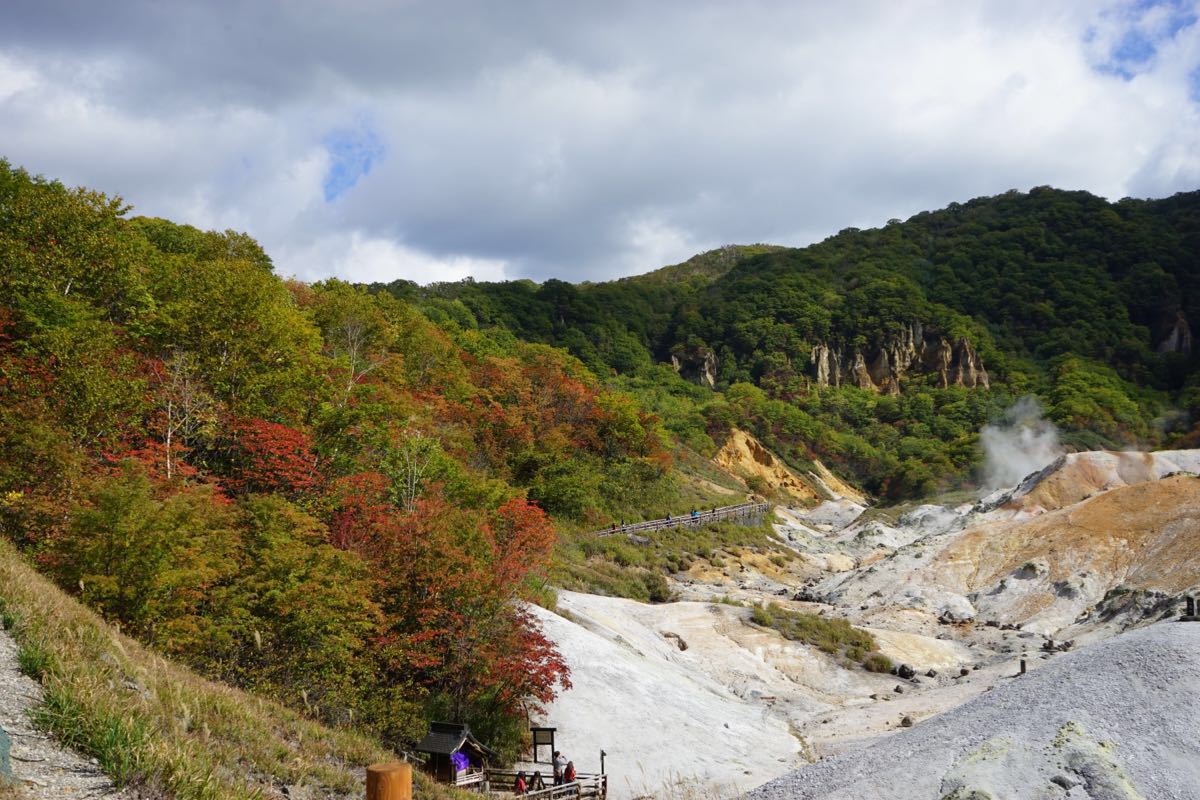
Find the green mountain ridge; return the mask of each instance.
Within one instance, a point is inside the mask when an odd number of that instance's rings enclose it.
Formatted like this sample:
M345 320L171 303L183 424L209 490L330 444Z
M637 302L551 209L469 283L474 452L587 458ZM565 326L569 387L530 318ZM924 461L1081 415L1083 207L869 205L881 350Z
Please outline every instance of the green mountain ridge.
M953 204L869 231L850 228L809 247L725 247L641 276L602 283L571 284L564 281L371 286L408 298L444 325L507 329L519 338L563 347L616 385L628 389L663 417L668 428L703 452L731 423L749 427L798 467L817 456L830 460L874 492L899 499L972 479L975 432L1021 395L1036 394L1075 448L1146 446L1198 440L1193 424L1200 415L1197 352L1190 347L1190 324L1200 318L1200 191L1163 199L1110 202L1085 192L1040 188ZM859 379L856 386L826 386L815 358L819 348L884 380ZM669 363L691 382L711 383L708 393L681 386L661 366ZM987 370L965 384L991 386L962 393L962 370ZM912 369L896 369L897 349L912 349ZM876 397L877 383L894 392Z

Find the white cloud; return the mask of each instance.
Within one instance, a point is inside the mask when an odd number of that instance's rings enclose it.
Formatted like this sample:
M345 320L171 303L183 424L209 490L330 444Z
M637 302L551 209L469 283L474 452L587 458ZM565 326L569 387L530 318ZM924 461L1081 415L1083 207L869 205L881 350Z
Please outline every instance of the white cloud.
M244 229L261 239L282 269L309 278L444 280L467 274L593 279L644 271L718 243L766 241L800 245L849 225L868 226L974 196L1048 184L1108 195L1158 196L1200 186L1200 116L1188 78L1200 63L1200 30L1180 5L908 2L861 8L827 4L615 3L601 9L546 2L517 11L468 2L355 6L353 11L299 0L264 17L238 5L164 5L157 15L119 4L66 29L56 22L55 0L12 0L0 21L0 155L45 174L121 194L140 211L211 227ZM322 186L330 168L326 137L368 118L382 154L336 203L325 202ZM1125 77L1104 66L1131 29L1154 41L1154 54Z
M278 272L310 281L330 277L363 282L388 282L399 279L411 280L423 284L441 281L456 281L469 277L485 281L501 281L507 278L504 261L463 256L434 257L388 238L374 237L359 231L323 236L300 249L284 246L274 259Z

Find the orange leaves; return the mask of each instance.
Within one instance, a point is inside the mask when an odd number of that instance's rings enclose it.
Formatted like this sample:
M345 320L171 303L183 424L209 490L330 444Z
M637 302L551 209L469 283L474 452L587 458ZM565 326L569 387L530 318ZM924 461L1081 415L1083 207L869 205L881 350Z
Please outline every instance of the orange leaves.
M231 425L234 455L232 475L225 483L236 492L278 493L293 498L318 490L321 482L311 438L307 432L261 419L235 420Z
M518 472L533 451L544 456L547 462L569 458L579 453L610 459L658 457L662 449L656 434L656 419L640 411L630 399L605 391L578 374L567 356L545 348L526 346L517 357L482 356L465 358L477 394L467 402L446 404L440 408L440 419L471 430L475 448L469 454L510 479L518 479Z
M463 510L449 505L435 485L406 512L389 503L385 476L366 472L338 480L332 490L338 506L330 529L335 546L362 553L372 566L386 629L377 641L390 673L411 679L449 700L461 712L486 698L501 703L506 713L516 713L523 698L546 701L567 671L561 657L514 602L521 594L528 575L545 570L556 536L550 520L537 506L524 499L511 499L492 512Z
M523 498L515 498L502 505L495 513L492 527L493 573L502 586L502 590L516 594L521 584L530 573L543 569L548 562L556 540L556 533L549 518L538 506Z

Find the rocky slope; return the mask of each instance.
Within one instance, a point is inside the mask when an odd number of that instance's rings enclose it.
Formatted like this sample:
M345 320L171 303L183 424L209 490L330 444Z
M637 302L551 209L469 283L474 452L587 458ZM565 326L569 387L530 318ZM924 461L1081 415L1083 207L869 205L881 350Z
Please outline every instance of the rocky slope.
M639 775L617 797L664 790L684 775L710 790L748 787L802 760L826 757L929 719L995 718L993 728L1013 731L1008 739L980 740L929 757L930 780L907 794L879 794L851 782L830 797L997 798L1007 797L1126 798L1140 794L1104 794L1079 776L1127 768L1103 743L1123 711L1115 705L1107 718L1054 713L1027 731L1001 713L1020 706L997 701L1025 661L1034 676L1044 668L1093 670L1088 643L1102 643L1132 628L1179 616L1183 594L1200 588L1200 477L1200 450L1148 454L1095 452L1066 456L1013 488L979 500L919 506L893 518L844 497L777 510L779 545L795 552L790 561L748 551L694 563L673 581L682 602L652 606L584 595L563 595L567 619L545 614L546 626L574 667L576 685L550 709L573 748L604 747L622 756L609 764L614 775ZM752 623L749 608L721 604L725 598L749 604L777 602L786 607L845 619L874 633L880 650L906 669L901 675L873 675L831 662L820 653ZM1128 766L1134 785L1148 797L1188 796L1153 793L1139 782L1149 773ZM1140 751L1160 744L1134 735L1116 745ZM1051 766L1079 787L1050 789ZM824 797L842 784L817 782L805 797ZM933 737L921 747L940 747L960 734ZM1025 678L1029 686L1056 685L1062 680ZM1088 690L1102 696L1106 672ZM1101 650L1091 658L1107 663L1118 657ZM1039 701L1053 706L1062 695L1045 695ZM971 702L974 711L947 713ZM1109 681L1111 692L1127 684Z
M1092 614L1104 614L1133 599L1152 605L1200 583L1200 481L1182 471L1200 468L1200 450L1151 454L1090 452L1070 455L1030 479L1012 493L1002 493L982 503L949 508L925 505L894 526L876 521L849 525L826 539L826 546L856 559L861 569L821 578L807 589L806 595L825 603L855 609L853 616L867 620L905 608L921 612L927 623L979 621L1013 625L1061 640L1085 632Z
M820 501L848 502L861 511L869 500L863 493L838 477L819 461L814 461L814 469L802 475L793 470L750 433L736 428L730 431L727 438L712 460L719 468L742 481L757 478L768 491L794 503L812 507Z
M884 797L899 800L999 800L1004 797L1049 800L1192 800L1200 795L1200 744L1193 729L1200 712L1200 623L1165 623L1125 634L1066 656L1036 672L1002 681L992 692L896 735L805 768L751 792L750 800L859 800Z

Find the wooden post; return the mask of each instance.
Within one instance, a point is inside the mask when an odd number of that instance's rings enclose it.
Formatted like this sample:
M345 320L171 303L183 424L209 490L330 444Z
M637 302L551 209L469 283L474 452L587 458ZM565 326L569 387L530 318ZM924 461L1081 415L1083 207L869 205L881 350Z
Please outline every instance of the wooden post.
M393 762L372 765L367 768L366 794L367 800L412 800L412 765L404 762Z
M1022 658L1020 661L1020 674L1026 674L1027 668L1026 659Z

